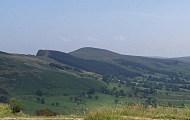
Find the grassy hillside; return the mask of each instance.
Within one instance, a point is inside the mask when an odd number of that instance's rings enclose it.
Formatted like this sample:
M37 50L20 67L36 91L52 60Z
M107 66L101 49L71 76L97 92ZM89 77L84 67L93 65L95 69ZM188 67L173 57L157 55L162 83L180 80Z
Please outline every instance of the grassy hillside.
M70 54L77 57L87 59L102 60L108 60L110 58L120 58L125 56L122 55L108 50L96 48L86 47L84 48L82 48L69 53Z
M89 60L84 59L75 57L69 54L57 51L53 51L49 50L50 51L44 50L40 50L39 52L38 50L37 56L48 56L48 57L53 59L64 64L68 64L68 65L76 67L87 71L94 72L100 74L118 75L131 76L131 77L140 76L140 74L138 73L132 72L125 69L116 65L109 63L103 61Z
M102 86L107 85L102 81L98 80L101 76L97 74L92 73L75 68L68 65L62 64L53 60L49 58L43 57L39 57L27 55L9 54L0 53L0 102L7 102L8 99L14 97L22 100L27 102L26 103L30 104L31 99L35 101L35 105L37 105L33 107L39 106L39 104L36 100L37 97L44 98L48 97L48 96L57 98L62 99L56 96L74 95L83 93L87 93L91 88L95 88L96 92L100 92ZM30 110L32 106L27 105L26 110ZM41 92L41 95L37 94L37 90ZM38 109L32 109L33 112ZM54 66L50 65L54 63ZM56 67L60 66L63 68Z
M88 48L81 48L81 49L68 53L70 54L77 57L90 60L96 60L106 62L123 68L129 71L137 72L142 74L147 73L156 73L168 75L175 75L176 73L172 71L176 70L178 71L179 69L177 68L181 68L187 71L190 66L190 64L182 61L167 59L150 58L146 57L136 56L123 55L112 52L107 50L95 48L91 48L87 47Z
M108 50L96 48L85 47L87 48L82 48L75 51L68 53L70 54L77 57L86 59L90 59L103 61L110 62L114 60L126 60L132 62L146 65L152 67L160 67L158 66L166 67L170 65L174 65L178 64L179 61L167 59L152 58L140 56L134 56L126 55L122 55Z
M46 61L40 57L30 56L24 55L4 54L0 54L0 97L2 101L0 102L4 102L6 101L4 97L16 97L24 95L35 95L37 90L41 90L44 95L53 95L74 94L79 94L83 92L87 92L88 90L92 88L96 89L96 91L100 91L100 87L105 86L105 83L96 79L92 78L93 74L83 71L75 70L74 68L67 65L66 68L68 69L59 69L55 67L48 65L54 60L50 61ZM66 65L64 65L56 63L57 65L64 66ZM94 76L99 76L95 74L94 74Z
M84 114L85 109L92 110L103 105L115 106L123 104L129 104L131 105L140 104L144 106L150 106L155 107L165 105L179 107L184 107L188 104L190 104L190 97L189 93L190 87L190 63L175 60L151 58L135 56L121 55L107 50L92 48L84 48L70 54L57 51L43 50L38 51L37 56L1 53L0 54L0 98L1 102L6 102L6 99L13 97L20 99L26 106L25 112L34 114L37 109L48 108L62 114L71 114L73 113Z
M143 76L140 76L133 78L129 76L117 76L111 75L113 76L105 75L103 76L103 80L108 83L110 87L104 89L104 94L110 94L121 97L133 97L138 99L138 101L143 100L146 102L144 103L152 104L156 101L157 104L162 104L171 100L173 105L180 106L189 103L189 96L188 94L190 82L190 64L186 62L176 60L151 58L138 56L134 56L122 55L106 50L94 48L83 48L78 50L77 50L70 53L71 55L85 59L102 61L116 65L130 71L134 71L139 73ZM108 56L105 55L108 54Z

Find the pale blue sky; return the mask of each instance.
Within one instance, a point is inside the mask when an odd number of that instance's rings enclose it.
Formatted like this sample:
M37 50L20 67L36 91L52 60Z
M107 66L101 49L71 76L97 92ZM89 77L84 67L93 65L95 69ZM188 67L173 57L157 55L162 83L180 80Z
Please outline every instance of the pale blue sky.
M0 51L15 53L34 54L40 49L50 49L68 52L75 50L82 47L93 47L106 49L128 55L153 56L173 57L184 56L190 56L190 0L0 0Z

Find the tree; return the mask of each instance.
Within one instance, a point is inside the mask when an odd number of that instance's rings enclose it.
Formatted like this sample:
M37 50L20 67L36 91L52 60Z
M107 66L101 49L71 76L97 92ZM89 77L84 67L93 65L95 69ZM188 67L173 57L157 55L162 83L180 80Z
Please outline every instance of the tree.
M99 99L99 96L96 95L95 98L96 100Z
M75 96L77 97L74 98L75 102L79 101L79 97Z
M9 100L9 107L12 111L13 113L17 113L23 110L24 109L24 105L19 101L13 98Z
M133 96L130 92L128 95L129 99L130 98Z
M56 106L59 106L59 102L56 102Z
M45 104L45 99L43 97L41 100L41 104Z
M38 96L36 100L39 102L40 100L40 98Z
M69 100L72 101L73 99L72 95L70 98L69 96Z
M83 101L83 99L81 98L79 98L80 103L84 102Z
M43 95L42 90L38 90L40 89L36 90L36 93L34 93L38 96L42 96Z
M119 100L117 99L114 100L116 104L117 104Z
M92 97L92 95L88 95L88 98L91 99Z
M170 107L174 106L171 104L173 103L169 101L168 103L167 101L167 106Z
M95 89L93 88L91 88L88 92L88 94L94 94L95 93Z
M85 97L85 92L82 92L82 96Z
M54 106L54 103L52 103L52 106Z
M116 91L118 89L115 87L114 86L113 91Z
M115 96L118 98L120 95L118 91L116 91Z
M152 97L148 97L148 98L145 102L145 103L154 107L157 107L157 99L153 99Z
M184 107L185 107L185 104L184 103L180 104Z

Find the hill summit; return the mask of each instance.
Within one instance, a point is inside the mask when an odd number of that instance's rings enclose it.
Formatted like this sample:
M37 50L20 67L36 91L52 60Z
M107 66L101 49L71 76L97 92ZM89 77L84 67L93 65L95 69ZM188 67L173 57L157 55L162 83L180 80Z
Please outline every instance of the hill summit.
M70 54L77 57L86 58L92 58L103 57L112 58L121 57L122 55L105 49L96 48L88 47L84 47L69 53Z

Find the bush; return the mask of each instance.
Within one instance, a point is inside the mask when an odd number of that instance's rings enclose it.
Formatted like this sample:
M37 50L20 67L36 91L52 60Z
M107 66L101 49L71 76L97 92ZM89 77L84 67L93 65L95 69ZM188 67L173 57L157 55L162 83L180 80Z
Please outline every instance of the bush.
M57 114L57 113L49 109L40 109L42 110L37 110L36 113L37 116L56 116Z
M9 100L9 107L12 111L13 113L17 113L24 109L24 105L19 101L13 98Z

